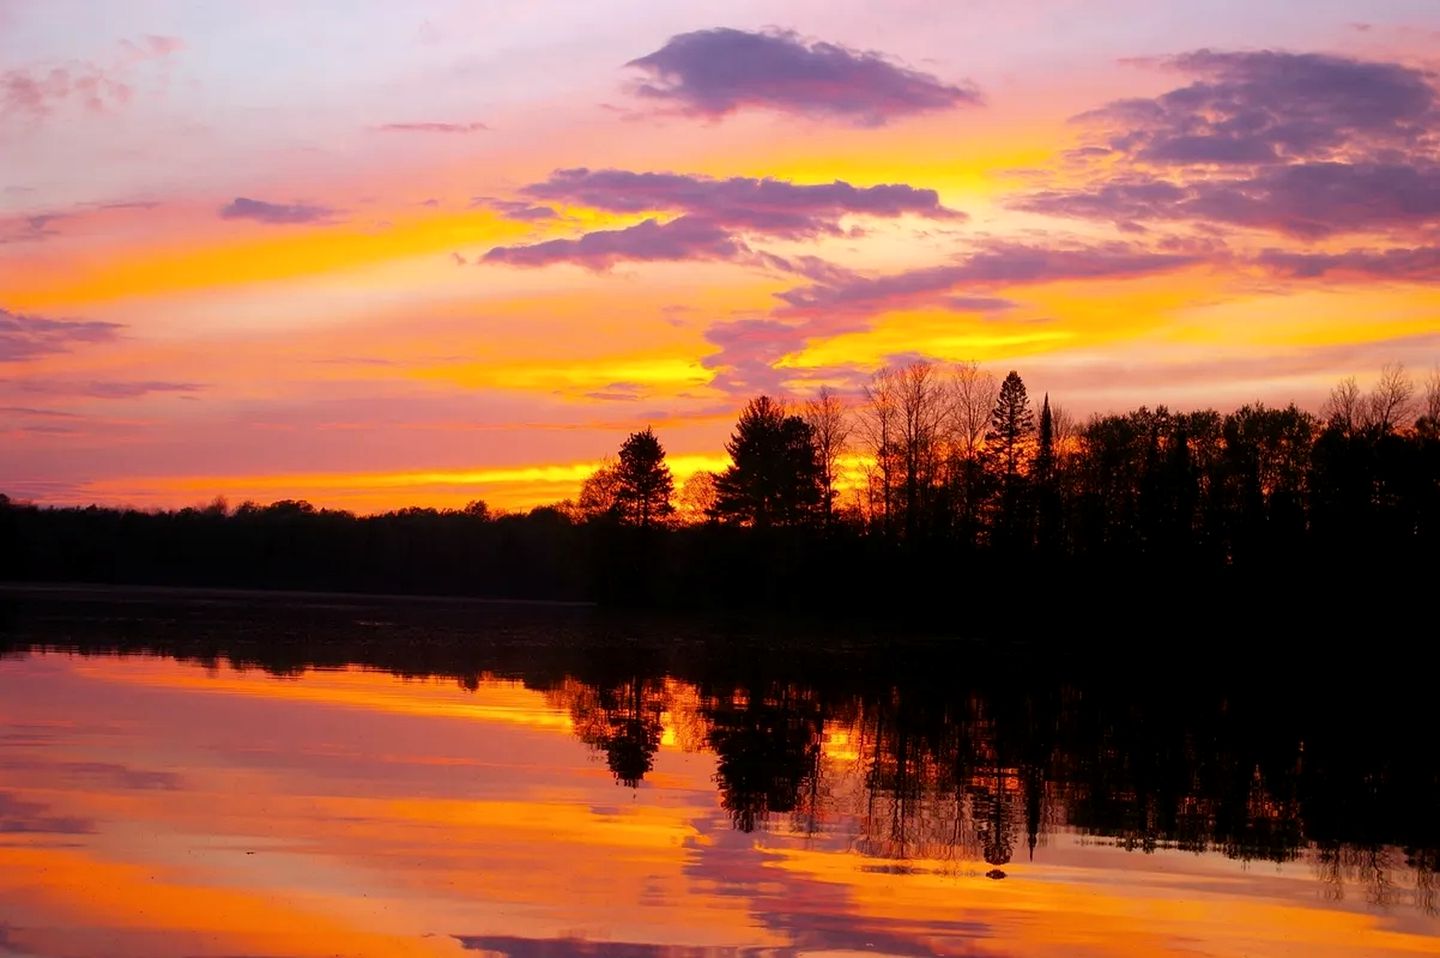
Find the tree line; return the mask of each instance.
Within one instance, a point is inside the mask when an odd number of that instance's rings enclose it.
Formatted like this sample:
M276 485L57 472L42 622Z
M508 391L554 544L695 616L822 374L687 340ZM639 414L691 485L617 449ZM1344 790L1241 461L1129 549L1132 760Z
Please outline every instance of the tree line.
M762 394L746 404L725 447L731 461L722 472L692 474L677 490L661 440L650 427L628 436L614 457L583 482L576 499L514 515L494 514L480 501L462 510L408 509L364 518L295 501L150 513L103 509L41 509L0 498L0 534L15 546L0 554L0 577L151 582L585 599L629 603L824 611L842 593L844 608L910 612L952 606L955 592L999 598L1038 589L1056 600L1120 582L1208 575L1243 589L1295 575L1392 584L1432 568L1440 522L1440 372L1419 388L1400 366L1386 367L1370 392L1349 378L1335 387L1320 415L1255 403L1230 412L1144 407L1078 422L1046 394L1036 404L1016 370L999 379L974 364L913 363L880 370L852 404L827 389L796 405Z
M1386 367L1373 391L1365 395L1352 377L1334 387L1320 417L1296 408L1250 404L1225 415L1212 409L1176 413L1163 405L1076 421L1045 395L1036 408L1018 371L999 379L970 363L947 369L927 361L877 372L860 402L849 408L829 389L794 407L763 394L745 405L726 447L731 463L724 471L694 473L677 492L660 441L650 428L627 437L617 456L586 479L576 500L559 507L583 520L609 520L640 527L713 522L758 529L840 527L896 541L951 539L975 547L1063 554L1115 549L1145 553L1198 547L1229 563L1264 539L1309 532L1332 535L1380 523L1393 531L1433 535L1437 445L1440 441L1440 370L1427 381L1422 398L1402 366Z
M586 480L572 509L584 521L630 527L636 549L645 530L710 527L704 545L720 556L750 556L745 569L765 569L809 587L780 591L809 596L840 571L823 550L858 563L864 574L850 577L850 596L901 595L904 581L947 593L959 585L1014 593L1036 576L1101 582L1119 573L1223 576L1246 583L1279 581L1277 573L1338 574L1354 583L1372 576L1402 578L1432 569L1440 535L1440 370L1419 389L1401 366L1387 366L1368 394L1351 377L1336 385L1318 417L1296 407L1250 404L1229 413L1149 407L1077 421L1046 395L1035 404L1016 370L999 380L972 363L951 367L917 362L880 371L851 407L828 390L795 407L762 395L745 405L726 448L731 460L724 472L693 474L676 493L661 443L649 428L628 438L616 458ZM755 593L739 584L722 594L743 597ZM809 574L784 568L803 562ZM723 576L723 562L706 568Z

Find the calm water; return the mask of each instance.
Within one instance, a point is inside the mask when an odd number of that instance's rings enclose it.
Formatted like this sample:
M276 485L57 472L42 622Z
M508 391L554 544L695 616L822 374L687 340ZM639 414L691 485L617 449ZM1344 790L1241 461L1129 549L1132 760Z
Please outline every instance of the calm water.
M607 958L755 954L1038 956L1440 955L1435 893L1437 768L1426 705L1396 714L1396 690L1336 692L1313 679L1237 675L1222 681L1212 660L1190 681L1155 662L1085 669L1038 650L999 653L971 644L912 648L722 643L590 622L580 610L420 610L360 605L11 600L0 625L0 956L598 955Z

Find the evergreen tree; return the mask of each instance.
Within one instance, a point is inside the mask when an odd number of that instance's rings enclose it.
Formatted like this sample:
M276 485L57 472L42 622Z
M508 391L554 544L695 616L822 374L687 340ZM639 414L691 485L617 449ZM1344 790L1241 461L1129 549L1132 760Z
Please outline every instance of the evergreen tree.
M716 480L716 511L724 519L758 527L798 524L812 517L823 501L822 470L812 428L801 416L788 415L783 407L765 395L748 402L726 447L733 462Z
M991 415L991 424L986 441L994 456L999 470L1006 481L1010 482L1019 476L1026 456L1030 435L1034 431L1033 416L1023 381L1017 372L1012 369L1003 380L996 403Z
M1011 370L1003 381L992 413L990 429L985 439L992 467L999 474L1000 496L991 533L994 544L1008 550L1027 549L1033 542L1034 529L1032 504L1026 490L1022 471L1034 431L1032 413L1023 381L1016 371Z
M1048 483L1053 477L1055 464L1054 435L1054 425L1047 392L1044 397L1038 430L1037 448L1033 466L1033 474L1038 484Z
M1052 554L1058 549L1060 540L1063 508L1056 469L1055 433L1054 420L1047 393L1044 397L1039 423L1036 452L1032 465L1032 474L1035 486L1036 526L1036 543L1042 554Z
M673 512L671 497L673 493L673 480L665 458L664 448L648 426L644 431L631 434L621 446L613 477L615 508L622 521L645 527L649 526Z

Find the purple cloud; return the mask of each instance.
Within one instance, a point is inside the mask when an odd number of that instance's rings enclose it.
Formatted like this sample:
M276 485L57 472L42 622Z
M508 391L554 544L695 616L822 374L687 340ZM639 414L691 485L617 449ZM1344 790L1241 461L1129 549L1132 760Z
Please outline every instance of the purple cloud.
M44 418L76 419L81 417L77 414L65 411L23 406L0 406L0 414Z
M1194 82L1154 98L1121 100L1079 118L1103 128L1106 146L1135 159L1157 165L1244 165L1335 158L1352 155L1357 147L1373 150L1412 146L1429 136L1437 119L1437 98L1428 73L1396 63L1360 60L1321 54L1299 54L1275 51L1223 52L1200 50L1162 61L1165 66L1197 78Z
M1012 300L999 297L958 295L945 297L940 300L941 305L954 310L966 312L979 312L986 313L1001 312L1016 308L1019 304Z
M748 251L744 245L723 228L705 220L684 216L662 223L653 219L620 229L589 232L575 239L557 239L530 245L493 248L484 255L483 262L532 267L568 262L598 270L606 269L621 261L668 261L694 259L734 259Z
M875 277L850 276L777 293L783 304L769 317L738 320L714 326L704 335L719 350L701 360L704 367L717 371L711 385L730 391L778 390L786 374L774 365L812 340L865 330L875 316L897 309L936 305L962 311L999 311L1017 305L1006 299L967 292L971 289L1061 281L1142 276L1183 268L1203 261L1203 256L1182 252L1156 252L1121 243L1055 249L994 242L959 262Z
M723 180L700 176L581 168L555 171L547 180L521 188L526 202L486 200L498 209L549 210L531 205L529 200L572 204L614 213L670 212L676 217L663 223L652 220L626 228L593 232L574 239L558 239L528 246L497 248L485 256L485 261L535 265L568 260L603 269L622 259L741 258L751 263L809 276L833 273L834 267L811 255L788 258L752 251L740 236L745 233L792 240L844 234L840 221L847 215L892 218L907 214L954 221L965 215L942 206L935 191L894 183L859 188L843 181L819 184L799 184L782 180L737 177Z
M110 341L123 326L115 323L85 320L63 320L13 313L0 307L0 362L22 361L44 355L69 351L75 345Z
M377 129L383 132L464 134L487 131L491 128L481 122L456 123L446 122L395 122L380 125Z
M279 204L239 196L218 211L223 219L248 219L267 224L287 225L323 222L331 218L336 211L327 207L299 203L289 204Z
M1138 230L1145 221L1191 221L1216 227L1260 229L1311 239L1347 232L1412 229L1427 226L1440 214L1440 154L1434 130L1440 125L1440 101L1430 73L1400 64L1323 55L1273 52L1223 53L1204 50L1161 61L1165 66L1195 76L1195 81L1154 98L1121 100L1077 118L1099 131L1101 142L1071 153L1081 163L1098 150L1107 164L1083 187L1037 191L1015 199L1012 206L1037 213L1113 221L1123 229Z
M471 202L471 207L482 206L495 210L508 219L525 222L537 222L558 218L558 213L549 206L531 203L526 201L508 200L489 197L474 197Z
M1196 180L1181 184L1132 176L1075 190L1042 191L1020 198L1011 205L1026 211L1089 219L1110 219L1121 225L1146 220L1183 220L1267 230L1312 240L1344 232L1428 226L1440 215L1440 163L1419 162L1387 164L1323 162L1261 167L1248 176Z
M56 396L74 396L103 399L123 399L136 398L153 393L193 393L205 388L203 384L165 381L114 381L108 380L66 381L29 379L0 382L0 385L12 386L22 393Z
M1307 279L1327 277L1369 280L1376 279L1412 282L1440 282L1440 246L1411 248L1369 249L1353 249L1339 253L1294 252L1276 249L1266 249L1255 259L1261 267L1282 278Z
M1174 218L1178 205L1192 195L1186 188L1167 181L1146 177L1118 178L1082 189L1040 191L1026 196L1011 204L1016 208L1044 214L1081 218L1108 219L1123 223L1139 219L1157 219Z
M959 263L916 269L878 277L861 277L840 284L816 284L776 294L787 304L782 314L821 310L871 314L888 310L953 300L949 295L958 286L1018 285L1059 281L1141 276L1183 268L1201 261L1201 256L1185 253L1154 252L1118 242L1087 247L1053 249L1013 243L993 243Z
M665 210L697 215L730 227L787 238L803 238L840 231L836 221L846 214L890 218L911 214L936 219L964 219L964 214L943 207L936 191L895 183L860 188L843 181L817 184L799 184L784 180L737 177L718 179L695 175L577 168L554 171L548 180L522 188L523 195L546 201L568 203L614 212L641 212Z
M822 42L808 42L790 31L750 32L728 28L716 28L675 35L661 49L626 64L644 71L650 77L635 90L641 97L671 105L684 114L718 119L743 109L756 108L842 121L872 128L899 117L977 104L982 100L973 86L944 83L934 76L902 66L879 53Z
M1199 183L1191 187L1191 197L1177 207L1189 218L1277 231L1304 238L1317 238L1344 232L1426 226L1440 216L1440 164L1426 162L1406 163L1352 163L1324 162L1261 169L1255 176L1240 181Z
M702 366L715 371L711 385L729 393L762 392L779 393L787 374L774 365L786 355L798 349L819 331L812 328L815 324L787 322L764 318L749 318L719 324L706 331L704 339L719 348L717 352L701 359ZM832 319L827 332L833 335L848 331L857 324Z
M60 231L52 227L53 223L70 218L73 214L54 212L44 212L0 218L0 244L39 242L60 235Z

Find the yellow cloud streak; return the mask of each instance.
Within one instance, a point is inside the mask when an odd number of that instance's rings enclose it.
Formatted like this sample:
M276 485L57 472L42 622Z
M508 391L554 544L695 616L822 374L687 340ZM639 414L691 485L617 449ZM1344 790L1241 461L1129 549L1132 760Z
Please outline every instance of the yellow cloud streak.
M189 242L177 237L172 245L110 252L88 263L69 258L51 268L41 263L24 275L16 275L6 294L12 308L40 309L150 296L254 282L279 280L353 268L423 253L448 251L464 244L499 242L525 234L529 228L482 209L402 220L368 231L355 223L300 228L275 226L258 236L247 225L244 239L232 239L229 234L209 234Z
M218 495L264 501L280 498L304 498L321 505L375 511L415 504L418 495L431 505L442 501L455 507L478 497L503 508L521 508L574 497L581 482L603 464L598 459L564 464L390 473L324 473L235 476L197 475L103 479L87 484L82 492L99 500L171 506L192 503ZM666 458L678 486L697 471L723 469L729 460L724 454L675 454Z

